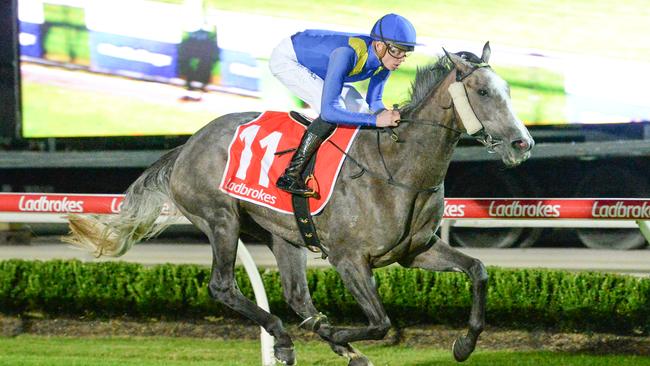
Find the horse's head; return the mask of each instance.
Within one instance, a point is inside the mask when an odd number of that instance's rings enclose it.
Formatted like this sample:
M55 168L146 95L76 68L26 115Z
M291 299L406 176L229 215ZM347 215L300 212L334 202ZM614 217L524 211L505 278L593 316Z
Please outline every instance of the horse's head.
M489 152L498 152L503 162L508 166L517 166L529 157L534 141L524 124L516 116L512 107L509 85L489 67L488 63L491 52L488 41L484 46L481 58L469 52L450 53L444 51L455 67L455 80L448 89L451 94L457 116L461 121L467 132L487 147Z

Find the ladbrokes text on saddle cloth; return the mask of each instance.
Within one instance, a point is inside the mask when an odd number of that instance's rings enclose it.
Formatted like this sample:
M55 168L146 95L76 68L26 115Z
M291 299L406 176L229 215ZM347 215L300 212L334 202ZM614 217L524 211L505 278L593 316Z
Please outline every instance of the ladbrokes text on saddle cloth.
M276 155L276 153L296 148L299 144L306 127L294 120L285 112L266 111L254 120L238 127L229 146L228 159L220 186L222 191L233 197L264 206L283 213L293 213L291 194L276 188L275 182L284 171L291 159L292 152ZM345 156L333 143L347 152L351 146L359 128L354 126L343 126L339 125L334 132L321 146L317 154L314 172L317 187L311 186L318 189L319 197L309 199L311 214L317 214L322 211L332 194L337 177L341 169Z

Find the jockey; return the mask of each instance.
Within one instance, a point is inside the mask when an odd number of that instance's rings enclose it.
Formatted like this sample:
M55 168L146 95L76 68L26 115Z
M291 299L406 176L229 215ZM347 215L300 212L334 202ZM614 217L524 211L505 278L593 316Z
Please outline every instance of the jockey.
M382 100L383 89L390 72L396 69L413 50L416 43L416 33L413 25L405 18L396 14L387 14L378 20L373 27L370 36L320 30L305 30L285 39L273 50L269 63L270 70L287 88L320 114L309 126L283 175L276 182L277 187L293 194L309 196L314 193L301 178L301 174L313 154L338 124L377 127L396 127L401 116L397 110L386 110ZM370 79L365 101L358 91L347 83Z

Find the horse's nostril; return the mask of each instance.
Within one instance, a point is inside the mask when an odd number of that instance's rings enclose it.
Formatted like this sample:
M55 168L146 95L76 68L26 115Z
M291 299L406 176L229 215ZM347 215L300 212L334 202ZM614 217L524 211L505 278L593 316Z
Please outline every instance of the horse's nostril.
M529 142L524 139L517 139L519 140L514 140L512 143L513 148L514 148L523 152L526 152L530 150L532 146Z

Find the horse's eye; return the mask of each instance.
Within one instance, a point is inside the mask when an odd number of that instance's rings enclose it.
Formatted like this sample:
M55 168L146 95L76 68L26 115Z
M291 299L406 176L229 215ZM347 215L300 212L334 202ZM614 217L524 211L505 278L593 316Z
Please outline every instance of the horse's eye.
M478 92L479 95L483 96L487 96L489 94L487 90L485 89L479 89Z

